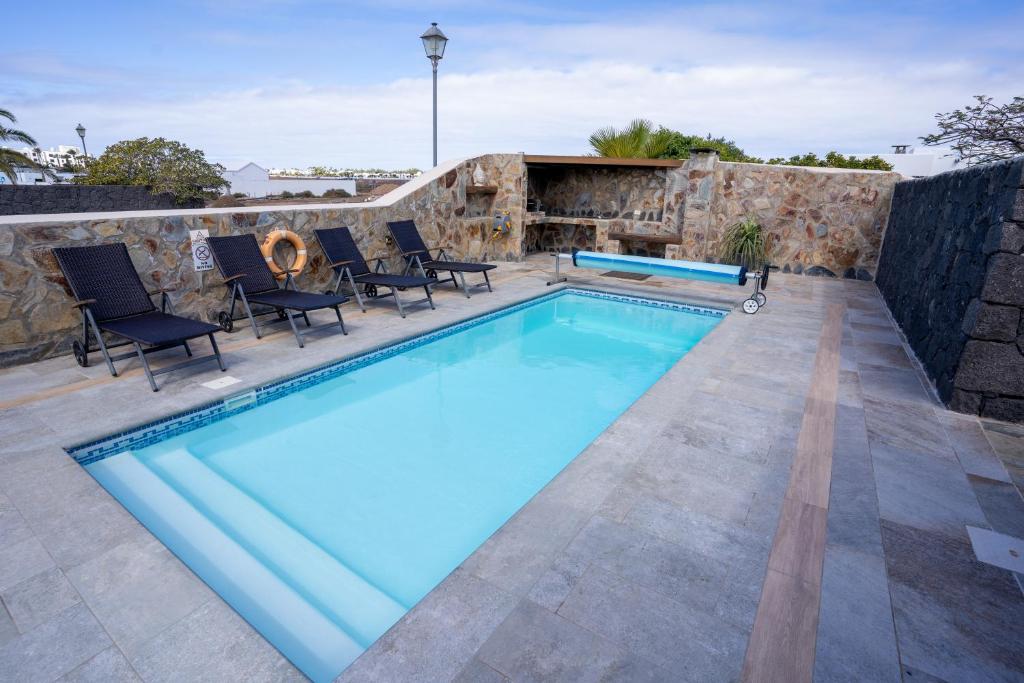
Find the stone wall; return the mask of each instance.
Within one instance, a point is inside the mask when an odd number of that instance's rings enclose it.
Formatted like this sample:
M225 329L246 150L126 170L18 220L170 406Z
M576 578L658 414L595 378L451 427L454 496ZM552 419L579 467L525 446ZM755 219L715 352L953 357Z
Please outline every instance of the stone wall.
M528 198L540 201L540 209L550 216L607 219L621 219L661 223L663 219L665 187L668 168L655 168L571 167L529 167Z
M58 185L0 185L0 215L19 215L98 212L105 211L159 210L183 208L196 208L204 206L201 200L179 204L171 193L154 194L142 186L92 186L62 184Z
M756 218L771 236L769 262L788 272L869 280L873 278L886 225L894 187L900 177L893 173L719 162L714 165L707 210L707 239L702 246L691 234L691 203L685 208L684 246L689 245L696 260L716 260L721 248L721 237L728 228L748 216ZM686 202L695 194L703 197L702 187L691 180Z
M101 214L84 220L0 217L0 367L66 352L79 323L63 278L50 250L58 246L73 246L122 241L128 245L131 257L147 286L174 287L173 303L178 313L211 320L225 307L226 290L217 271L195 273L190 254L189 230L205 228L213 235L255 233L260 240L273 229L288 229L300 234L310 252L310 262L298 278L299 287L317 292L329 284L331 273L312 233L315 228L349 225L366 257L390 252L392 268L400 265L393 247L386 242L386 221L414 218L429 245L452 245L453 256L472 260L511 261L521 257L523 216L525 210L524 167L521 155L489 155L440 167L372 203L307 205ZM511 234L491 240L491 218L466 218L466 184L478 162L498 189L490 198L491 209L510 212L514 226Z
M944 401L957 411L1024 423L1024 179L1024 157L1014 160L954 171L928 178L901 182L896 186L888 230L880 256L877 283L890 309Z

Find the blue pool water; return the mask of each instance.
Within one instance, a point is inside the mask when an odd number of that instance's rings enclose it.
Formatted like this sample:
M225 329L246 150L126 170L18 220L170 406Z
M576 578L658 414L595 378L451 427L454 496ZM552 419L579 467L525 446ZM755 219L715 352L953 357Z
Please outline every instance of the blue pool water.
M91 474L258 630L313 680L331 680L469 555L722 319L721 314L571 292L544 298L436 338L258 406L159 441L92 461L82 458Z

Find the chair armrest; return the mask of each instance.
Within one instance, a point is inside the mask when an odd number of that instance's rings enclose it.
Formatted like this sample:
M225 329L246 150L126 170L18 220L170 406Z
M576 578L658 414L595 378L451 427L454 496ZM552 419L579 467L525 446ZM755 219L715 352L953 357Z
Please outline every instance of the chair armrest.
M147 293L151 296L158 294L162 294L169 293L177 291L177 288L173 287L166 287L164 288L160 288Z
M77 300L71 304L76 308L81 308L88 305L96 303L96 299L87 299L83 300Z
M351 260L345 260L329 263L330 267L334 268L341 267L352 264L354 262Z
M384 261L389 259L391 257L388 255L385 255L381 256L374 256L367 259L365 259L369 262L378 261Z
M224 284L228 284L238 279L245 277L247 275L244 273L241 273L224 278Z
M429 253L429 250L413 250L415 251L401 252L402 257L403 256L409 256L416 255L424 253Z

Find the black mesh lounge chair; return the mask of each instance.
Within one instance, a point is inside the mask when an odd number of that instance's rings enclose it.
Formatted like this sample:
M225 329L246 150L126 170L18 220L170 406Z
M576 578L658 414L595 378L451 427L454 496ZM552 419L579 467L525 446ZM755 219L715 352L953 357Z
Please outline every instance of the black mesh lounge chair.
M376 264L372 272L354 240L348 227L314 230L315 235L337 276L332 293L338 293L343 281L347 281L362 311L367 311L360 290L369 298L377 298L390 295L394 298L401 317L406 316L403 302L398 292L407 288L423 287L426 295L423 299L405 303L405 305L427 302L432 309L435 309L429 286L435 282L433 278L411 275L388 274L384 256L371 259ZM389 289L387 294L378 294L378 287Z
M297 326L292 311L297 311L303 318L307 327L311 327L307 312L331 307L336 313L342 333L347 335L339 306L349 300L344 296L309 293L294 289L293 270L287 271L283 286L279 285L267 263L253 234L233 236L208 238L215 262L230 292L230 310L220 313L219 321L223 329L230 332L233 328L235 305L240 300L257 339L262 337L250 305L254 303L271 307L271 310L256 315L278 314L276 322L288 320L300 348L304 346L304 339Z
M222 371L226 370L214 337L219 328L211 324L174 315L167 293L171 289L162 289L149 293L143 285L123 243L94 246L55 248L53 253L76 299L74 304L82 313L83 340L75 339L72 346L76 361L83 367L87 366L92 336L103 355L111 375L117 376L113 361L135 356L139 358L153 391L159 390L153 376L215 359ZM156 370L150 368L146 354L178 346L182 346L190 359ZM213 349L212 355L193 358L188 340L208 336ZM112 356L108 350L130 344L134 346L134 351ZM106 332L127 341L107 345L100 332ZM161 305L158 310L150 296L161 293Z
M451 261L444 248L428 249L422 239L413 220L403 220L386 224L407 265L405 275L417 269L424 277L432 277L436 284L450 281L456 286L460 283L464 293L468 299L470 295L464 276L465 273L481 273L484 277L484 282L473 286L486 286L489 291L493 291L489 281L488 271L497 267L491 264ZM449 277L443 280L437 280L438 271L445 271L449 273ZM459 282L455 281L458 274Z

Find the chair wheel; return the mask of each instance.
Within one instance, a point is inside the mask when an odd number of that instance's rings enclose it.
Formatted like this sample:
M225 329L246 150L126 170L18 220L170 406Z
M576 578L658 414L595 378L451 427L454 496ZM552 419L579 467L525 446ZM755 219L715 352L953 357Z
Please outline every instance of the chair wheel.
M433 279L437 279L437 274L436 270L432 269L428 269L426 272L426 277Z
M233 331L233 321L227 311L222 311L218 314L217 321L223 331L229 333Z
M278 309L277 312L277 318L282 321L287 319L287 314L284 309Z
M766 295L759 291L754 296L759 306L764 306L766 302Z
M334 296L335 292L334 291L329 289L325 289L324 291L323 289L323 294L329 296Z
M407 291L407 287L398 287L398 291L404 292Z
M761 305L756 298L752 297L743 301L742 307L743 311L748 314L753 314L757 313Z
M72 344L72 350L77 363L82 367L88 367L89 364L88 359L88 355L83 345L79 340L75 339Z
M377 296L378 290L376 285L369 284L364 286L364 292L367 297L373 298Z

